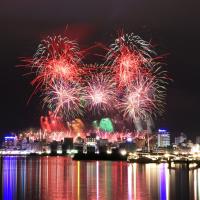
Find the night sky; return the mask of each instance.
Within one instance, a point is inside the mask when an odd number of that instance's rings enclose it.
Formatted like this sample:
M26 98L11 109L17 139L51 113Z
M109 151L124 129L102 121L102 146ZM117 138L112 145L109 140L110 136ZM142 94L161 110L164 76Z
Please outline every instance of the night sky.
M19 0L15 1L11 0L0 1L0 92L0 133L11 130L17 130L32 127L39 127L39 116L44 113L41 106L39 94L33 97L30 103L27 106L27 101L33 90L30 84L32 76L21 76L27 71L22 68L15 67L20 64L20 57L28 56L32 56L38 44L45 36L59 33L64 34L67 26L67 34L73 39L77 39L83 49L92 45L96 42L100 42L108 45L113 41L117 31L123 28L124 32L133 32L139 35L144 39L152 42L156 47L156 51L160 54L169 54L165 58L166 67L171 77L174 81L169 84L167 100L166 112L163 117L156 122L157 126L165 128L176 134L182 131L191 136L200 135L200 94L199 90L200 70L200 15L198 1L174 0L163 1L159 0L89 0L76 0L72 1L62 0L57 1L49 0ZM94 58L88 61L95 62Z

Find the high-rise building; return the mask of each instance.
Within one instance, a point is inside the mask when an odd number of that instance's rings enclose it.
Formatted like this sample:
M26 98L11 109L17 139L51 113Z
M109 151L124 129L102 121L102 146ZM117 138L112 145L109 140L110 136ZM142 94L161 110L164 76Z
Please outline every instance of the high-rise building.
M177 145L182 143L186 141L187 139L187 138L186 134L182 133L180 133L180 136L176 137L175 138L175 144Z
M95 133L91 133L90 136L86 136L85 141L87 146L95 146L97 142L96 138L96 134Z
M164 129L160 129L158 130L158 134L157 141L158 147L166 147L170 146L170 135L168 131Z
M62 145L62 151L65 152L68 150L72 150L73 148L73 138L64 138L64 141Z
M15 148L16 144L16 136L8 136L4 137L4 147L7 149L11 149Z
M57 153L58 143L58 142L54 140L55 141L52 141L50 145L51 153L56 154Z
M196 136L196 144L200 144L200 136Z

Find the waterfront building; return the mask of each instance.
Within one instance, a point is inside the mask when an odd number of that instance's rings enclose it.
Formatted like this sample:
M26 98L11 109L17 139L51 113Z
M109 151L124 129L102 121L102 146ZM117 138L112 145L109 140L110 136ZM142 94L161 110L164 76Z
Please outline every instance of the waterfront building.
M74 143L82 145L84 144L84 139L79 136L75 139Z
M53 140L50 144L51 153L56 154L57 153L58 143L58 142L54 140L54 142Z
M176 137L175 138L175 144L178 145L184 143L187 139L187 138L186 134L182 133L180 133L180 136Z
M191 148L191 152L194 153L199 153L200 151L200 145L198 144L193 144L193 146Z
M164 129L159 129L158 132L157 139L157 143L158 147L166 147L170 146L170 135L168 131Z
M72 150L73 148L73 138L64 138L64 143L63 141L62 148L63 152L66 152L66 150Z
M21 148L22 150L26 150L28 146L28 140L29 139L25 138L23 140L22 138L21 144Z
M89 146L95 146L97 142L96 135L97 134L93 133L91 134L89 135L91 136L86 136L85 141L86 145Z
M200 136L196 136L196 144L200 144Z
M187 146L188 148L192 148L193 146L193 142L190 140L187 141Z
M14 149L16 146L16 136L8 136L4 137L4 145L3 145L5 149Z
M108 139L104 139L100 138L98 142L99 146L108 146L109 142Z

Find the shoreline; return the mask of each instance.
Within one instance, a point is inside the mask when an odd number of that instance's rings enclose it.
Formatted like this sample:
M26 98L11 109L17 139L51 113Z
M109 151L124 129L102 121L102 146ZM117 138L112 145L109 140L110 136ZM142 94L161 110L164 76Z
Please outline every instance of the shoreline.
M128 155L121 155L121 154L117 152L115 153L110 154L104 153L98 153L100 154L91 153L83 154L85 153L70 154L46 153L40 153L20 154L2 154L0 155L0 159L2 159L5 157L49 157L53 157L57 156L62 157L70 157L75 161L117 161L122 162L120 161L131 163L147 164L152 163L158 164L163 163L167 163L169 164L169 168L174 168L170 166L172 165L170 164L184 164L182 165L197 164L199 168L200 166L200 160L196 159L197 160L191 160L187 159L183 160L184 159L176 160L167 159L165 160L153 160L146 157L140 157L136 159L128 159Z

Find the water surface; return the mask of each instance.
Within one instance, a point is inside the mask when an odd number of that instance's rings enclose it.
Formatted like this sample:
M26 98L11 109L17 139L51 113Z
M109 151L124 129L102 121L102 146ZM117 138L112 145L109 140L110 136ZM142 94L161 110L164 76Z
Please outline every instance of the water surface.
M56 156L58 157L3 157L0 162L1 177L0 186L2 189L1 199L6 200L65 200L113 200L117 199L122 200L126 199L145 200L168 199L172 200L187 199L195 200L200 199L200 169L194 170L187 170L178 165L176 170L173 169L169 170L167 164L131 164L124 162L100 161L74 161L68 157Z

